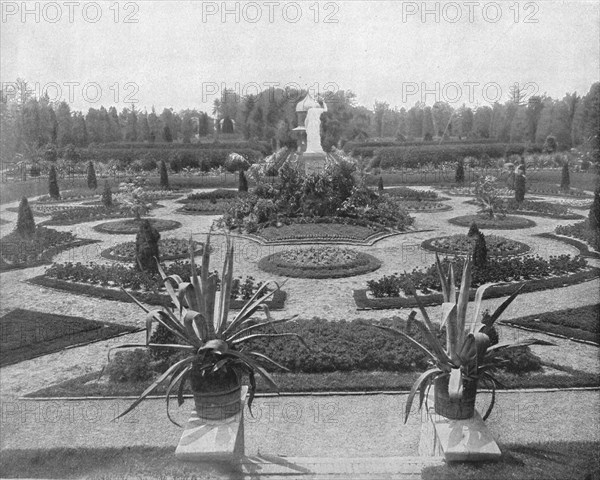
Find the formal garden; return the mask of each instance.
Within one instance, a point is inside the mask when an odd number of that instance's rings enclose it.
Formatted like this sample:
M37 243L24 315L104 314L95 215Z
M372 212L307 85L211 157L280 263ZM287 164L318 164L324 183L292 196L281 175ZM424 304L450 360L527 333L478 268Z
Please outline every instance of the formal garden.
M502 396L537 388L541 392L585 391L598 386L599 306L596 295L600 268L600 189L589 179L597 170L570 172L569 184L564 184L572 153L562 153L560 168L543 163L556 155L503 150L502 156L525 154L517 160L477 158L478 152L493 152L494 145L451 147L436 167L430 164L439 148L408 149L388 144L335 149L324 155L324 169L306 173L295 150L286 147L261 157L234 144L217 167L185 166L158 160L158 177L132 166L117 184L115 176L90 174L105 167L87 162L86 185L58 176L54 164L47 170L47 194L11 197L2 207L2 366L9 379L1 388L15 388L18 376L35 369L18 390L27 401L121 399L113 417L125 422L157 397L167 398L166 417L181 427L187 418L177 407L189 399L204 422L237 417L246 405L249 413L275 394L289 395L349 393L400 394L406 396L396 415L409 426L419 410L458 421L480 415L496 433L506 403ZM417 456L418 437L405 451ZM502 445L518 457L518 445ZM435 172L437 181L416 181ZM559 448L541 440L549 452ZM422 431L413 424L411 436ZM37 301L23 304L25 295ZM74 362L66 372L64 361Z

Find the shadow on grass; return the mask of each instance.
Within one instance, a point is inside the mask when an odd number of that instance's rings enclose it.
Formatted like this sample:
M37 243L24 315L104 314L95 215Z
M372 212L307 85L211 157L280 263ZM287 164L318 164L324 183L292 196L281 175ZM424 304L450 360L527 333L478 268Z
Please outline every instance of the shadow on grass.
M531 480L600 480L600 443L594 442L544 442L535 444L521 445L512 444L501 446L503 453L500 462L488 462L476 463L456 462L451 464L424 468L422 472L422 480L504 480L508 479Z

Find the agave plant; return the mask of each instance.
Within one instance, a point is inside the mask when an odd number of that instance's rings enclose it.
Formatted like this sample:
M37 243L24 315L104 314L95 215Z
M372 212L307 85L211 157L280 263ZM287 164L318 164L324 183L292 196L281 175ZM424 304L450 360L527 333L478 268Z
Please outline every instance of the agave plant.
M216 272L210 272L210 232L203 249L201 270L198 276L194 258L194 243L190 238L191 277L187 283L177 275L167 276L159 263L159 271L173 306L150 310L130 295L133 300L146 312L146 342L141 344L125 344L113 348L129 348L144 347L154 349L169 349L187 354L183 359L179 358L147 388L118 418L132 411L160 385L167 384L166 395L167 417L178 426L169 413L169 400L178 384L178 405L184 403L183 394L186 382L201 382L227 369L248 375L250 384L248 405L250 410L256 389L256 373L264 378L270 387L277 389L274 380L259 362L264 361L284 370L285 368L261 353L243 350L243 343L255 338L294 337L307 346L300 336L292 333L265 333L265 327L270 327L272 332L274 325L290 321L297 317L274 320L264 302L270 298L280 286L270 280L260 287L232 320L228 321L231 288L233 279L233 261L234 249L227 234L226 239L226 252L219 289L219 278ZM160 324L178 339L179 343L169 344L150 343L154 323ZM267 319L259 322L251 317L261 309Z
M472 259L468 256L464 264L460 290L456 290L454 270L452 263L445 272L439 258L436 253L436 265L443 293L442 318L439 327L432 322L416 292L414 297L423 318L422 322L416 318L416 311L411 312L407 325L415 324L427 342L426 346L405 332L388 326L373 325L410 341L429 357L433 366L418 377L409 394L405 411L405 424L408 419L415 395L419 392L419 408L421 408L428 389L438 377L448 377L448 394L451 399L462 399L465 383L482 380L491 386L492 396L491 403L483 418L485 420L492 411L495 401L495 390L498 383L490 371L505 362L498 356L507 349L522 348L533 344L544 345L554 345L548 342L531 338L512 343L508 342L492 345L491 337L494 324L505 310L515 299L523 287L519 288L502 303L491 315L486 311L482 313L481 308L482 300L486 290L493 284L485 284L476 289L474 311L471 320L467 320L467 310L471 281ZM446 326L446 341L445 348L439 338L440 328Z

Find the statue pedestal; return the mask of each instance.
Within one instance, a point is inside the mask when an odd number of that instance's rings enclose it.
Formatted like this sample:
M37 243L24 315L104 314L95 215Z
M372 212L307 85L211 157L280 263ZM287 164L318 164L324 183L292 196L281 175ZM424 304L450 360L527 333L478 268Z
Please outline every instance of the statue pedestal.
M304 167L305 174L323 173L326 165L327 155L324 153L308 153L306 152L302 154L302 160Z
M186 426L175 452L176 457L180 460L201 462L206 461L237 461L244 453L244 434L243 417L248 387L243 385L241 393L242 403L240 413L227 419L211 421L200 419L194 410Z

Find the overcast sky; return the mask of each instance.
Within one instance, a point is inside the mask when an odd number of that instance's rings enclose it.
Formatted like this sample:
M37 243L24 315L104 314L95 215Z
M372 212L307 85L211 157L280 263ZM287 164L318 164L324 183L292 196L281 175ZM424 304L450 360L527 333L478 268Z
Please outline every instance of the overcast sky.
M348 89L358 94L358 103L371 107L375 100L385 100L392 106L409 106L422 99L431 104L437 100L447 100L457 106L463 103L484 104L497 99L506 101L510 85L519 82L529 94L546 93L557 98L568 92L586 93L592 83L599 80L600 60L600 1L477 2L427 2L428 13L423 17L422 2L372 1L212 2L155 1L125 2L28 2L28 13L24 13L21 2L2 2L0 79L5 85L19 77L30 82L35 92L46 89L51 97L68 100L76 110L135 101L140 108L209 108L225 84L245 94L271 83L281 86L298 85L316 91ZM224 4L231 12L222 17Z

